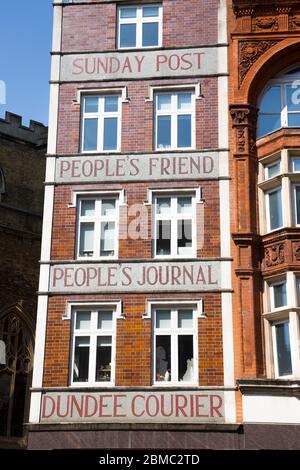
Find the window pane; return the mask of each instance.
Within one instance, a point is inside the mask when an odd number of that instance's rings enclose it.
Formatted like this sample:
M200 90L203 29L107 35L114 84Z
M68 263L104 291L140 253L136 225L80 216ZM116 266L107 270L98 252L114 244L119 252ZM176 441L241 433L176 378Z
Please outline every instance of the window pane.
M159 35L158 30L159 32L159 26L157 22L155 23L143 23L142 28L142 45L143 47L152 46L157 46L159 43Z
M112 343L112 339L110 336L106 337L102 336L97 338L97 344L96 367L96 382L105 382L111 380L111 365Z
M278 372L280 376L288 375L292 374L291 351L290 345L289 328L289 321L283 323L275 325L276 333L277 352L278 368Z
M114 254L115 238L115 223L113 222L109 222L105 223L101 223L101 234L100 251L100 255L103 256L113 256Z
M192 209L192 197L188 196L184 196L186 197L178 197L177 208L178 213L191 213Z
M156 204L158 214L165 214L170 215L171 202L171 198L169 197L159 197L161 198L157 198L157 206Z
M267 169L267 177L270 178L277 176L279 173L280 175L280 161L278 161L273 164L268 166Z
M157 95L157 109L160 111L167 111L171 109L171 104L172 96L171 94L163 93L165 94L161 94Z
M97 97L85 97L84 102L85 103L84 112L88 113L93 112L98 112L98 106L99 98Z
M194 368L193 339L192 335L178 336L178 380L186 382L194 382Z
M156 381L171 381L171 337L168 335L157 335L156 338Z
M98 313L98 329L112 329L113 323L113 313L110 311L101 311L99 312Z
M104 111L107 112L118 112L118 108L119 98L118 96L105 96Z
M92 151L97 150L97 145L98 123L98 119L85 119L84 122L84 132L83 147L84 151Z
M281 128L281 116L280 114L268 115L262 114L259 116L258 123L258 137L260 137L267 134L275 131Z
M159 149L162 148L170 148L171 144L171 116L158 116L157 118L158 122L157 129L157 146Z
M296 211L296 223L299 224L300 224L300 186L296 186L295 189L295 193Z
M81 203L81 216L94 216L95 208L95 200L82 200Z
M178 127L177 146L180 147L191 147L191 116L189 115L179 115L178 118Z
M192 246L192 221L190 220L178 220L177 225L178 223L178 248L177 252L180 256L180 254L185 254Z
M115 216L116 200L114 199L103 199L102 202L102 216Z
M270 227L271 230L274 230L282 226L282 215L281 194L281 190L277 190L269 193L269 197Z
M135 18L136 16L136 8L129 7L127 8L121 8L120 11L120 17L123 18Z
M289 113L288 116L288 126L291 127L300 127L300 114L298 113L292 113L294 114Z
M73 378L73 382L88 382L89 358L89 344L90 340L89 337L76 337L75 340L74 363Z
M296 85L295 87L291 86L288 86L287 89L287 101L288 111L300 111L300 103L299 94L300 90L299 86Z
M293 161L293 171L296 172L300 172L300 159L298 158L294 158Z
M93 256L94 252L94 223L81 223L80 226L80 248L79 252L80 256Z
M117 144L118 122L118 118L105 118L104 121L104 147L103 145L104 150L116 150L117 148Z
M171 252L171 221L158 221L157 224L157 233L156 250L156 254L159 255L169 255Z
M76 315L76 329L90 329L91 316L91 312L77 312Z
M187 109L191 109L192 99L192 94L190 93L179 93L178 96L178 109L182 110Z
M163 311L157 311L156 314L156 328L171 328L171 311L169 310L165 310Z
M285 283L275 285L273 286L274 298L274 306L275 308L279 308L287 305L287 304L286 283L284 282Z
M120 47L136 47L136 24L121 24L120 27Z
M193 328L193 310L179 310L178 313L178 328Z
M159 7L151 6L146 6L148 7L143 7L143 17L158 17L159 15Z
M264 95L260 105L260 112L263 113L280 113L281 111L281 91L280 87L276 86L278 87L272 87L267 90Z

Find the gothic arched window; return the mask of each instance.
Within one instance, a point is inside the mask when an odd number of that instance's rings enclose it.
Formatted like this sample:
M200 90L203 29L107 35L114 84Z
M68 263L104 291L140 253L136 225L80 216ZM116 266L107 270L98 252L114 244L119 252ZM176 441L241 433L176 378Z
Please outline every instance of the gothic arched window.
M268 83L263 92L259 104L259 110L258 129L257 134L258 138L285 127L300 128L300 66L296 68L294 67L287 70L268 82Z
M33 341L31 332L22 318L21 313L16 306L8 313L0 318L0 339L5 345L5 363L0 364L0 437L11 438L15 438L22 437L24 433L23 425L25 417L26 402L32 368L33 352Z

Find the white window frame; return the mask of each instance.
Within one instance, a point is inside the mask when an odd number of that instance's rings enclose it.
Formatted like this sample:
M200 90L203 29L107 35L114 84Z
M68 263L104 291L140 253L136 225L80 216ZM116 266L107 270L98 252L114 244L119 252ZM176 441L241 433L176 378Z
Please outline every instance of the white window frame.
M81 194L76 198L77 202L76 232L76 259L93 260L103 260L116 259L118 258L119 242L119 228L120 206L120 193L106 193L108 192L100 194ZM108 256L100 256L101 226L103 222L115 222L115 232L114 255ZM80 256L80 228L82 223L94 223L94 256ZM102 216L101 211L102 201L106 199L113 199L116 201L115 208L115 217L107 216ZM95 211L94 216L81 216L81 204L82 200L95 200ZM97 247L98 249L98 255L97 252Z
M198 309L196 304L191 305L177 304L161 305L158 303L152 306L152 370L153 368L152 382L154 386L164 386L168 387L173 386L181 386L185 387L190 386L197 386L199 382L198 373ZM172 379L169 381L156 381L156 336L164 336L168 335L171 336L171 372L172 370L171 378L175 376L178 377L178 342L177 340L178 336L188 335L193 337L194 367L194 382L185 382ZM178 310L193 310L193 328L189 329L179 329L177 325L178 319ZM171 328L162 329L156 328L156 311L171 311Z
M292 188L293 198L294 217L294 222L295 226L300 226L300 219L298 222L297 217L297 206L296 189L299 188L300 190L300 183L296 184L293 184Z
M267 229L267 232L270 233L280 229L283 228L284 224L283 214L282 197L282 185L280 185L272 188L265 192L266 208ZM270 193L272 193L279 190L280 190L281 194L281 211L282 221L282 225L273 229L271 229L271 225L270 208L269 197Z
M279 128L271 132L275 132L283 128L294 127L296 126L292 126L288 126L288 114L300 114L299 112L293 111L288 112L287 103L287 87L292 86L296 84L295 90L300 87L300 75L297 69L296 74L286 75L289 71L295 68L295 64L294 66L287 69L277 77L269 81L267 85L264 89L261 95L259 102L259 108L264 96L269 89L273 87L279 87L280 91L281 103L280 102L281 111L278 113L271 112L273 113L259 113L259 120L262 115L275 115L280 114L281 124ZM261 138L269 134L263 134L257 138ZM298 128L299 126L295 127Z
M117 153L121 151L121 140L122 118L122 94L113 90L111 92L107 91L102 93L89 93L81 94L81 138L80 147L81 153ZM117 148L115 149L104 150L104 118L118 118L117 133ZM98 119L97 134L97 150L84 150L84 144L85 122L89 119ZM104 112L105 106L105 96L118 96L118 111L114 112ZM89 97L98 98L98 112L85 112L85 98L91 98Z
M152 199L153 216L152 217L153 221L152 225L153 229L153 233L152 237L153 243L152 249L153 257L158 259L185 258L195 258L197 253L197 209L196 211L197 196L195 190L191 189L192 190L181 192L158 192L153 194ZM157 223L160 220L171 220L171 253L168 255L158 255L156 251ZM190 249L190 253L182 254L177 254L178 244L178 220L184 220L182 219L192 220L192 246ZM192 208L191 215L177 212L177 201L179 197L192 197ZM157 214L157 198L171 198L171 206L170 215L167 216L163 214Z
M283 310L288 308L288 288L287 281L286 277L276 281L269 284L270 298L270 306L272 311L276 311ZM286 288L286 305L284 305L280 307L275 307L275 304L274 287L284 284L285 284Z
M193 88L180 89L166 89L162 90L158 89L154 90L154 146L157 151L176 150L191 150L195 149L196 141L196 120L195 118L196 114L195 110L196 106L195 85ZM191 147L178 147L177 143L178 135L178 121L177 117L180 115L191 115ZM171 146L162 148L158 146L157 140L158 136L158 116L171 116ZM178 95L189 93L191 94L191 109L185 110L178 109L177 102L178 104ZM161 95L167 95L171 95L171 110L158 110L158 97Z
M281 324L288 322L289 331L290 345L292 349L291 339L290 322L290 321L288 317L287 318L280 320L272 322L271 329L272 327L272 340L273 348L274 366L275 378L280 378L289 379L293 378L293 365L292 350L291 352L291 356L292 374L286 375L279 375L278 353L277 346L276 329L276 325Z
M123 49L149 49L162 47L162 39L163 9L162 4L156 3L148 3L150 4L144 3L146 4L135 4L123 6L119 6L117 15L118 19L117 32L117 48L122 50ZM132 24L134 23L136 24L136 46L127 47L120 47L120 24ZM142 46L142 31L144 23L152 23L157 21L158 25L158 45L154 46ZM159 13L158 17L143 17L143 7L159 7ZM135 7L137 10L137 14L136 18L121 18L121 10L130 7Z
M71 319L71 355L69 377L69 382L72 387L81 387L85 386L92 387L110 387L115 385L116 343L116 327L117 311L116 304L112 303L112 304L107 303L105 306L101 305L83 305L72 308ZM111 380L106 382L96 382L95 376L96 374L97 339L97 338L101 336L106 337L110 335L112 339L111 356ZM75 341L77 337L90 337L89 354L89 380L86 382L81 382L73 381L73 375L75 355ZM91 312L91 328L84 330L84 329L76 331L75 329L77 312L80 312L85 311ZM98 319L98 311L105 311L109 310L112 311L112 329L102 330L97 329Z
M278 177L281 173L281 158L279 158L269 163L264 166L264 180L269 180ZM274 166L279 163L279 173L274 176L270 177L268 175L268 171L270 167Z
M296 173L296 174L300 173L300 170L295 170L295 167L294 162L296 161L300 161L300 156L292 156L290 157L291 161L291 169L292 173Z

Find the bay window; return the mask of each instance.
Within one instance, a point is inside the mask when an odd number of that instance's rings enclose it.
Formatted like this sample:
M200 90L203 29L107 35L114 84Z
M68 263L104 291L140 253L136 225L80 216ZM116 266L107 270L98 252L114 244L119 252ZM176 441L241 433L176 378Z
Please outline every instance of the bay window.
M275 374L278 377L290 376L293 372L292 368L291 347L290 341L289 322L288 320L284 320L286 321L275 322L272 327L273 333L273 346L274 352Z
M77 217L78 221L77 226L77 258L89 257L93 258L110 257L117 257L117 252L118 238L117 234L118 224L118 209L119 205L117 196L112 195L102 196L86 198L80 198L78 201Z
M198 334L196 309L189 306L166 308L155 308L153 318L153 343L154 347L153 356L153 365L154 375L153 380L154 384L166 385L183 384L197 384L197 362Z
M268 225L269 231L272 231L282 227L283 226L282 209L282 203L281 188L274 188L267 192L267 209L268 207L267 213Z
M154 231L154 256L161 257L192 257L196 255L196 207L195 194L183 193L179 195L160 194L155 196L154 201L154 219L153 223Z
M271 80L262 95L259 106L258 133L258 138L284 127L300 127L300 98L299 100L300 71L298 66L298 68L286 71Z
M102 384L111 385L114 381L114 377L115 331L116 327L115 322L115 313L113 308L108 307L104 309L78 309L73 313L72 343L71 376L71 383L79 385L81 384L85 385Z
M159 4L146 4L142 5L136 5L120 7L118 9L118 48L137 48L158 47L162 45L162 6Z
M82 152L120 151L121 119L121 96L114 94L107 94L109 95L87 96L83 97L82 110L82 140L81 148Z
M185 149L194 148L195 144L195 93L187 91L185 92L158 92L155 96L155 146L157 150L166 149Z

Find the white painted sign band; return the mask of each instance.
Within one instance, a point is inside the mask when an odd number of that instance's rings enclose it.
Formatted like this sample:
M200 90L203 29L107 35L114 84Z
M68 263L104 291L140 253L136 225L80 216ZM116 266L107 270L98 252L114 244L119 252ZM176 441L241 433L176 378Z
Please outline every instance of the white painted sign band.
M51 266L50 279L50 292L77 292L83 290L87 293L90 292L146 292L169 291L202 291L219 290L221 286L220 273L220 261L204 261L188 262L150 263L108 263L86 264L69 264L55 265Z
M134 422L143 423L195 423L206 422L224 422L224 392L203 390L187 391L175 391L171 389L167 391L137 391L133 392L125 391L79 392L48 392L43 395L40 422L45 423L74 422L113 423L117 422L130 423Z
M114 181L132 181L163 180L204 179L217 178L219 175L219 152L215 152L160 154L124 155L107 155L63 157L57 158L55 183Z
M100 81L104 80L129 79L139 79L163 77L198 76L207 76L221 74L225 74L227 70L219 70L218 59L218 49L225 46L213 47L209 47L169 50L141 51L130 52L126 51L82 54L70 54L62 55L61 60L61 64L60 81L86 81L95 80Z

